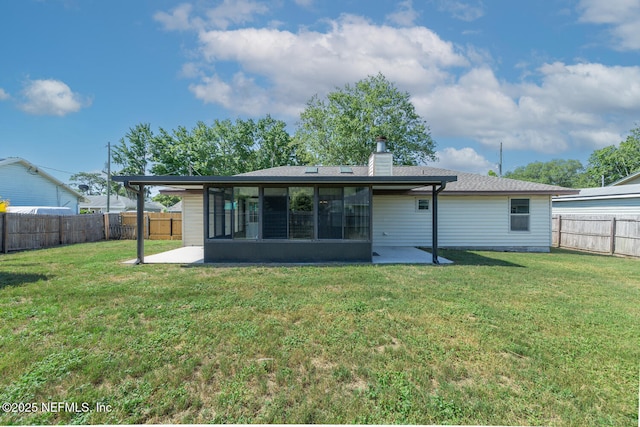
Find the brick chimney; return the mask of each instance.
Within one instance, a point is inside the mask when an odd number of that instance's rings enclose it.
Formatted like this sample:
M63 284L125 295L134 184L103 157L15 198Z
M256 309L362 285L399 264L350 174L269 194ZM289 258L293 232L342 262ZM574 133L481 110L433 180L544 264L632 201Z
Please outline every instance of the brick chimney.
M386 149L386 139L383 135L376 138L376 151L370 155L368 163L368 176L393 176L393 154Z

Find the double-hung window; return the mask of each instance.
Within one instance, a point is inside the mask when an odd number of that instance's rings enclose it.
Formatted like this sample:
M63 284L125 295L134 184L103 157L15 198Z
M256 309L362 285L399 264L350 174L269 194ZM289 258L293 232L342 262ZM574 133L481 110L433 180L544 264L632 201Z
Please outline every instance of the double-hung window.
M514 198L510 200L510 231L530 231L530 199L518 199Z

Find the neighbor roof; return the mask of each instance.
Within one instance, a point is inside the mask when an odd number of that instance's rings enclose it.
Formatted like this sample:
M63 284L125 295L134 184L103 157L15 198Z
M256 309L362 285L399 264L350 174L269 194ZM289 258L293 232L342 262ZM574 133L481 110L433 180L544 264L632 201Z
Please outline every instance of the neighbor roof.
M557 186L510 179L457 171L426 166L393 166L393 177L412 176L445 176L457 177L457 181L447 183L446 188L440 195L470 195L493 194L540 194L549 195L576 194L578 190ZM243 174L236 176L267 177L295 177L310 176L327 177L348 175L341 171L341 166L317 166L317 173L307 173L307 166L282 166L273 168L260 170ZM353 176L368 176L368 166L350 166ZM424 191L431 191L431 188L417 188L410 191L418 193Z
M117 195L110 196L109 205L111 209L132 210L137 210L137 201L126 197ZM87 202L80 202L80 208L93 209L103 209L107 207L107 195L92 195L90 196L84 196ZM145 209L152 209L162 211L163 207L164 206L159 203L151 201L147 201L145 204Z
M571 195L566 195L554 198L554 201L584 200L632 198L640 198L640 184L628 184L630 185L611 186L579 189L579 193Z

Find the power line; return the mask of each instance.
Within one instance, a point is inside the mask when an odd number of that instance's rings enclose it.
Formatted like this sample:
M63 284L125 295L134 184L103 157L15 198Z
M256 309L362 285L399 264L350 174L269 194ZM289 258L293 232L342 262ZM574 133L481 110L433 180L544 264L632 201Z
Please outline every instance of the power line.
M51 170L58 172L65 173L70 175L74 175L76 173L72 172L66 171L53 168L49 167L47 167L40 165L35 165L39 168Z

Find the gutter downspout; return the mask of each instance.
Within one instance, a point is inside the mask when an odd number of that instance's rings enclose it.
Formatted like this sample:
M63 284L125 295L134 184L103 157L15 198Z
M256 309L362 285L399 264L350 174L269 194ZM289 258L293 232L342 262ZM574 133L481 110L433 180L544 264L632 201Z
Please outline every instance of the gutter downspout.
M446 182L441 182L440 186L437 190L435 184L432 185L432 197L433 201L432 222L432 263L436 265L440 264L439 263L438 256L438 200L437 195L441 192L446 188Z
M137 205L136 220L137 228L136 232L137 238L137 258L135 262L136 266L144 263L144 184L139 184L137 189L131 186L127 180L124 184L124 187L137 194Z

